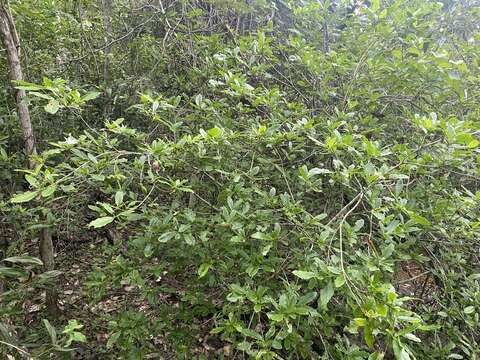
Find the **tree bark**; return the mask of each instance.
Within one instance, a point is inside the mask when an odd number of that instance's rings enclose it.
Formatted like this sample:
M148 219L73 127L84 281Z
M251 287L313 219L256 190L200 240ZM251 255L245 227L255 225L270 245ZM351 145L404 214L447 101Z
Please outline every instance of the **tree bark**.
M109 56L111 49L111 45L109 45L111 40L112 29L111 24L112 8L112 4L111 0L102 0L102 4L103 20L105 35L106 45L104 49L104 79L105 83L109 83L109 69L110 61Z
M10 71L10 80L15 81L24 80L20 59L20 40L15 25L14 20L7 3L0 0L0 30L6 50ZM25 90L14 89L15 93L18 115L23 133L26 154L28 158L28 167L33 170L37 165L33 156L37 154L36 143L27 103L25 102L26 94ZM44 228L40 235L40 257L44 265L44 270L49 271L54 269L54 257L53 244L51 234L48 228ZM59 313L56 288L54 286L47 290L46 297L47 308L53 317Z
M47 226L42 231L40 241L40 257L43 263L44 267L44 271L51 271L55 269L54 250L52 238L50 230ZM58 294L56 286L52 286L46 289L46 306L48 311L52 316L57 317L60 311L58 307Z
M103 21L105 34L105 41L106 45L104 49L104 63L103 74L105 87L109 88L110 78L110 57L111 45L110 45L112 34L111 18L112 14L112 0L101 0L102 2ZM107 92L107 98L106 103L104 109L104 116L106 117L110 114L111 110L111 101L110 94L111 93Z
M23 80L23 74L20 62L20 44L18 34L16 30L13 18L7 5L0 3L0 30L7 53L10 72L10 77L12 81L16 81ZM14 89L15 93L18 115L22 129L26 154L29 160L28 161L29 168L35 168L35 163L31 156L37 155L36 144L27 103L25 101L26 94L24 90Z
M322 27L323 33L323 42L324 52L328 52L330 51L329 44L329 36L327 20L325 19Z
M330 47L329 42L330 42L329 38L328 19L328 15L329 17L330 13L326 7L326 3L325 1L322 5L324 17L323 22L322 28L323 36L323 42L324 52L328 53L330 51Z

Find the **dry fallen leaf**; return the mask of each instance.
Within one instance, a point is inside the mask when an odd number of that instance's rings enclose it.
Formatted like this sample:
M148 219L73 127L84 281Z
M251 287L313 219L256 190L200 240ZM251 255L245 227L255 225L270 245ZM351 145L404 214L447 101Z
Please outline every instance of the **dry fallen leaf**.
M225 345L223 348L223 352L224 356L229 357L232 355L232 350L231 345Z

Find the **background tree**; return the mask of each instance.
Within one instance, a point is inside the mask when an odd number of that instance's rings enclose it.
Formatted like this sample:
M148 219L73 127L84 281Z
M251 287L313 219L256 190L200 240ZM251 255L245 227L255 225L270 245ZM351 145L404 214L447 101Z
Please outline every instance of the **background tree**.
M16 83L24 81L20 57L20 50L21 48L19 36L8 3L4 2L0 4L0 28L7 53L8 61L10 69L10 76L12 83ZM35 138L29 112L25 90L21 88L15 88L16 100L18 117L22 128L28 164L29 169L34 171L38 165L34 158L37 154ZM53 242L47 223L41 232L39 249L40 251L40 257L43 263L45 271L51 271L55 269ZM57 290L53 287L47 290L46 295L47 306L51 314L56 316L58 314L57 297Z

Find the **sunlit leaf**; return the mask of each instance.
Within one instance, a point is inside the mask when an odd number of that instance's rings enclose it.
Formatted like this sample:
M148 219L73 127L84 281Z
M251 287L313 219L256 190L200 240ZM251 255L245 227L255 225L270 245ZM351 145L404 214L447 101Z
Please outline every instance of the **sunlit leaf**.
M38 258L30 256L12 256L14 257L9 257L2 260L4 261L13 263L30 264L43 265L43 262Z
M114 217L110 216L106 216L104 217L98 218L94 220L89 223L89 226L95 228L100 228L106 226L106 225L111 223L114 219Z
M36 191L28 191L23 193L15 195L10 201L13 203L23 203L28 202L34 199L38 194L38 192Z

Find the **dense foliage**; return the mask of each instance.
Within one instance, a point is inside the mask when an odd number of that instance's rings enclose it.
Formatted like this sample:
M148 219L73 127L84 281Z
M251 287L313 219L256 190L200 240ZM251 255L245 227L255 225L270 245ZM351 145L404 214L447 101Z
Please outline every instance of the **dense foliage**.
M12 85L26 91L39 150L35 169L26 170L21 133L6 71L0 106L0 229L5 255L1 265L0 352L3 356L43 358L123 358L390 359L478 359L480 355L480 70L480 8L472 1L379 0L365 1L269 0L67 1L22 0L9 3L21 38L25 80ZM43 272L37 248L39 233L46 228L53 232L57 269ZM54 316L45 309L45 289L58 288L61 314ZM0 58L0 67L7 69L7 59Z

